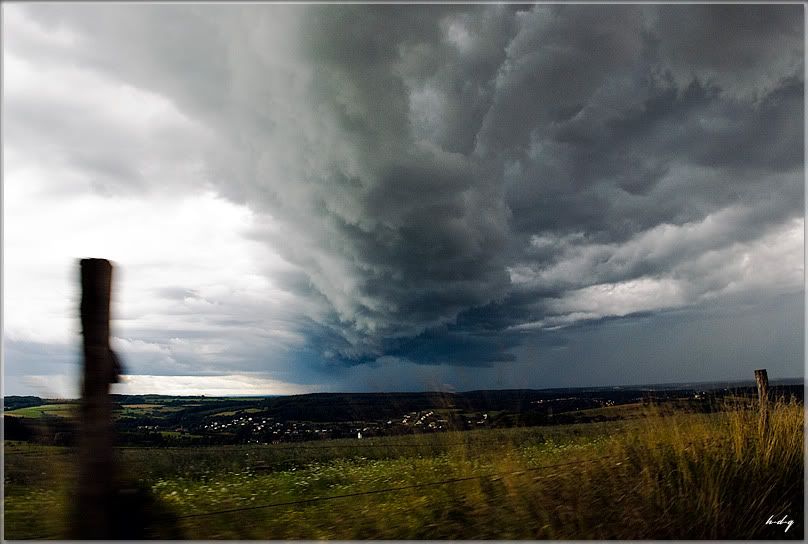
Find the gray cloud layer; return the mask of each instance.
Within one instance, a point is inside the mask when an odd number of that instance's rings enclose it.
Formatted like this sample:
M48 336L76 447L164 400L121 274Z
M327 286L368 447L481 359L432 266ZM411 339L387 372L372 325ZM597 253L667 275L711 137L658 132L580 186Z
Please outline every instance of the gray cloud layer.
M17 53L44 63L69 62L166 97L197 127L192 139L146 134L135 154L149 153L150 141L169 148L172 155L203 156L204 165L195 183L186 174L153 179L140 175L128 144L109 138L86 154L65 150L65 157L98 174L95 190L119 193L210 187L259 214L253 238L274 247L295 269L272 279L302 302L289 321L321 360L354 364L386 357L426 364L484 365L515 360L525 333L594 319L699 305L742 290L752 297L802 289L802 257L781 241L803 230L803 10L801 6L662 5L410 6L26 5L25 14L51 31L65 31L74 37L66 47L44 51L21 37L9 45ZM75 137L69 115L53 132L54 114L28 103L9 104L7 129L18 146L42 144L30 131L64 141ZM185 298L181 289L169 289L162 296Z

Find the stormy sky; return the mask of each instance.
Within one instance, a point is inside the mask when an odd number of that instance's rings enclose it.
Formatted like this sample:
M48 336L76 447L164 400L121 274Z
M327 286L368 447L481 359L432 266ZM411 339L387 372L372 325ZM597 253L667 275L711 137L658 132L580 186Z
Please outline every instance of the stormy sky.
M314 391L360 391L585 386L751 378L753 368L767 367L772 378L804 376L804 8L800 5L136 5L3 3L3 393L75 396L79 372L78 258L103 256L116 262L112 345L128 372L119 392L186 394L279 394Z

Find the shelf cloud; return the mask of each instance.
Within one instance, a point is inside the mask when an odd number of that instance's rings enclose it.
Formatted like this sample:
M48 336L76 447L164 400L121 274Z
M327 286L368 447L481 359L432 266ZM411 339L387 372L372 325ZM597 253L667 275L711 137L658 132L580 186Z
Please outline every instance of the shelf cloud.
M14 230L14 217L85 195L108 203L206 201L209 207L188 213L185 229L224 229L203 258L187 247L176 247L185 271L170 275L170 258L138 269L148 256L143 246L119 255L127 279L144 273L139 310L120 325L121 349L142 376L263 373L263 383L303 384L307 390L345 387L351 377L377 370L387 387L395 371L435 365L480 370L480 388L491 371L552 364L559 345L610 318L650 320L665 313L754 305L804 293L804 9L797 5L154 5L30 4L4 7L5 132L8 229ZM801 320L777 354L784 376L802 373ZM8 334L35 341L8 307ZM18 275L21 291L41 289L48 277ZM25 267L29 252L7 255L6 268ZM743 339L714 338L716 353ZM39 188L36 194L12 188L26 179ZM650 366L641 377L651 381L667 374ZM223 271L198 282L198 268ZM137 209L131 220L150 221L147 210ZM48 235L82 237L81 230ZM528 385L557 385L530 377Z

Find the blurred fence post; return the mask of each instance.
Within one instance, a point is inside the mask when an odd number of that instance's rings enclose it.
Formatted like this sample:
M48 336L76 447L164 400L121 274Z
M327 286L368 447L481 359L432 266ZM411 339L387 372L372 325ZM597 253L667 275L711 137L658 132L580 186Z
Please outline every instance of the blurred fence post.
M760 417L759 428L761 432L766 432L768 425L768 384L767 369L757 369L755 372L755 379L757 387L759 403Z
M83 354L84 358L80 420L77 503L72 528L75 537L81 539L109 539L113 533L111 509L114 498L114 485L112 407L109 391L109 384L117 380L119 369L117 360L109 345L112 266L106 259L84 259L80 261L81 275L81 302L80 311L83 339Z

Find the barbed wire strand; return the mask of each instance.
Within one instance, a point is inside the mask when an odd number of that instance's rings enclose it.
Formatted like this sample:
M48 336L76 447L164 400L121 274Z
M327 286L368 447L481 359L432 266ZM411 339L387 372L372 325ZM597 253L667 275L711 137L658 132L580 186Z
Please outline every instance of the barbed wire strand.
M182 515L176 518L180 519L202 517L236 512L272 508L276 507L310 503L331 500L412 489L435 486L474 480L495 478L512 475L516 475L565 466L584 464L617 457L613 455L609 455L589 459L528 468L521 470L453 478L444 480L417 484L365 491L346 494L315 497L293 501L288 501L268 504L227 509L215 511Z
M553 468L592 463L604 460L617 458L617 455L607 455L594 458L527 468L521 470L453 478L445 480L358 492L338 495L321 496L304 499L267 504L234 508L176 516L176 519L186 519L219 515L223 514L305 504L369 495L386 493L405 490L436 486L475 480L499 478L506 476L530 473ZM61 534L51 534L34 537L24 538L18 540L41 540L59 538Z
M415 448L438 447L469 446L493 446L497 445L512 446L517 444L510 442L471 442L458 442L411 444L394 443L388 444L361 443L332 445L292 445L288 443L280 444L238 445L166 446L120 446L113 448L117 451L135 451L139 450L162 451L183 451L191 453L198 453L202 451L219 449L224 450L231 449L236 451L241 450L248 454L254 451L303 450L310 449L314 450L329 449L372 448ZM56 454L61 455L73 453L71 450L65 451L31 451L27 452L5 451L4 453L18 456L33 455L43 456Z

